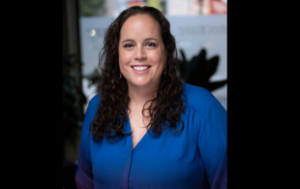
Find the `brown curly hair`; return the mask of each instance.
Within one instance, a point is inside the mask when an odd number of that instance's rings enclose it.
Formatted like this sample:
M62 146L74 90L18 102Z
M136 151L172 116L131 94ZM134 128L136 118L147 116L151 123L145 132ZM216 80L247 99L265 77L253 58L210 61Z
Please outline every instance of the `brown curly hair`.
M123 24L129 17L139 14L146 14L154 18L160 25L163 42L167 50L166 75L162 74L161 79L157 93L157 95L154 99L147 101L144 105L142 112L143 116L145 111L149 111L150 123L147 125L148 131L152 130L155 137L156 136L161 133L164 127L175 128L177 124L183 123L180 130L171 132L179 132L184 128L184 124L181 118L181 114L184 113L186 97L183 93L183 85L178 75L178 65L177 52L175 40L170 31L170 24L169 22L160 11L154 8L145 6L143 7L135 6L125 10L112 22L107 31L105 36L103 49L101 51L99 66L102 71L102 78L98 87L98 91L100 98L100 103L93 121L90 127L90 131L94 141L99 141L99 139L107 138L109 140L116 140L132 133L124 133L123 128L127 119L127 109L131 112L128 106L130 99L128 92L127 80L124 77L120 78L120 70L118 62L119 58L118 48L120 37L120 31ZM150 103L149 107L145 108L146 103ZM103 58L104 60L103 68L101 65Z

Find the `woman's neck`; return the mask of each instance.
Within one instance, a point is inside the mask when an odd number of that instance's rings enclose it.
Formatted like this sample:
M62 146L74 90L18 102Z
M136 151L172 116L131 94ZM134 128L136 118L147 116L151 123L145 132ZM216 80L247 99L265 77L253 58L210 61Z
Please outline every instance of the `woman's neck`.
M128 94L130 98L129 107L132 106L136 106L143 107L146 102L155 98L157 95L158 86L156 87L142 87L132 86L128 85ZM151 103L147 104L150 105L150 104Z

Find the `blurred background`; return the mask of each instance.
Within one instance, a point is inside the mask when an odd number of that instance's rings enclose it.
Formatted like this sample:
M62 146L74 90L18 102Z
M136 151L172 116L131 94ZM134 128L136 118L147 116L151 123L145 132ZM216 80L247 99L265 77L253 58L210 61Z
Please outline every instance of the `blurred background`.
M227 0L63 0L63 125L64 129L63 146L63 188L76 188L74 180L74 175L77 162L77 156L80 140L81 128L86 108L89 101L96 93L96 88L97 84L101 79L101 73L98 67L99 52L103 46L103 41L106 30L112 21L124 10L132 6L150 6L154 7L162 12L170 22L171 26L171 32L174 36L176 40L178 50L178 54L181 61L180 66L179 75L184 82L203 87L209 90L216 97L227 111Z

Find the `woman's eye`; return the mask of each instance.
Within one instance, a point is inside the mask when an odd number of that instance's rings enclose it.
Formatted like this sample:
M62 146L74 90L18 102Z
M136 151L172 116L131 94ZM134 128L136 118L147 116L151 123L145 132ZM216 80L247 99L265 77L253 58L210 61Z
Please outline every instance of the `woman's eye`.
M125 44L124 46L125 48L129 48L133 46L132 44Z
M153 43L148 43L147 46L151 47L155 47L155 44Z

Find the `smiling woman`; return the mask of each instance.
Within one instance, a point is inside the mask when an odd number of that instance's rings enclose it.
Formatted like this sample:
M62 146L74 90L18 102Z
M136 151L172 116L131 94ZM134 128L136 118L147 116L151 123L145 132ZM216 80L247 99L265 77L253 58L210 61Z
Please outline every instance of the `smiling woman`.
M120 68L122 75L126 78L129 89L133 88L138 87L138 90L153 92L153 88L157 90L159 85L161 76L166 62L167 52L164 46L160 32L160 27L158 22L149 15L145 15L137 14L139 15L132 16L126 20L121 29L120 35L119 52L119 62Z
M105 61L102 68L102 79L98 89L98 93L89 103L86 113L82 130L81 141L78 157L78 170L75 178L78 188L211 188L216 189L227 188L227 112L208 90L182 83L177 75L178 63L175 39L170 32L170 24L161 12L151 7L139 7L135 6L123 11L115 21L109 27L106 34L101 59Z

